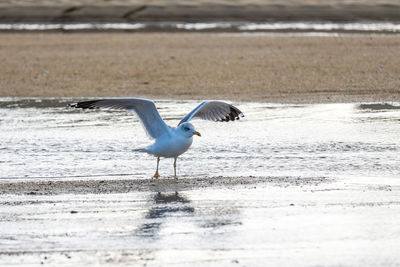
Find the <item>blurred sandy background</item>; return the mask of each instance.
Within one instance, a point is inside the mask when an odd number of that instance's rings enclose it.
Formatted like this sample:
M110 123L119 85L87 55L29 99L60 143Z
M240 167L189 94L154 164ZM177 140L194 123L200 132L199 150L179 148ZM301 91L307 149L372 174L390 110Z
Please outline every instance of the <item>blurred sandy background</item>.
M400 37L396 35L387 36L345 35L337 37L312 37L260 35L181 33L78 33L72 34L54 33L34 34L3 34L0 39L0 59L2 66L0 73L0 96L39 96L72 97L101 96L126 96L188 99L221 98L235 100L290 102L338 102L361 101L400 101Z

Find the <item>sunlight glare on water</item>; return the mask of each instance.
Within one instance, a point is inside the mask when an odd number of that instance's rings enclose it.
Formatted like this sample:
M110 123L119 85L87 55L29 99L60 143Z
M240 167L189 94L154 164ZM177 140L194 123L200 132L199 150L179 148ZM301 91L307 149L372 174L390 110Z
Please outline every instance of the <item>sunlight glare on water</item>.
M398 103L386 104L333 104L295 105L239 102L234 104L245 113L244 119L231 123L218 123L196 120L192 122L203 137L195 137L192 147L178 159L178 175L182 177L236 176L280 176L315 177L319 176L336 177L343 176L400 177L400 169L398 157L400 149L400 107ZM113 174L128 174L137 178L149 178L154 174L156 162L155 157L132 150L151 144L137 119L128 112L121 111L77 110L66 107L74 99L18 99L2 98L0 102L0 178L4 180L11 179L38 179L42 177L64 178L74 176L108 175ZM159 100L156 104L162 116L170 126L176 126L180 119L198 105L198 101ZM169 177L173 175L173 159L162 159L160 163L160 175Z

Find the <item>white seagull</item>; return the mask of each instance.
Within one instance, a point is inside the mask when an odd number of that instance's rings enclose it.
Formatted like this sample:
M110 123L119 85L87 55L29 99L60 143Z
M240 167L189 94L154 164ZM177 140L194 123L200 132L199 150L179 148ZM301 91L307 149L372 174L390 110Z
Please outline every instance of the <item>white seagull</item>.
M116 98L114 99L103 99L86 101L70 104L70 107L86 109L120 109L130 111L137 115L150 138L155 139L153 144L145 148L137 149L137 151L148 153L157 157L157 166L154 178L158 178L160 176L158 172L160 157L170 158L174 158L174 177L177 178L176 173L176 165L177 157L187 151L193 142L193 135L201 136L201 134L195 130L194 126L189 121L193 119L199 119L223 122L233 121L245 115L237 108L225 102L213 100L204 101L182 119L179 123L177 127L171 127L167 125L161 117L153 101L148 99L136 98Z

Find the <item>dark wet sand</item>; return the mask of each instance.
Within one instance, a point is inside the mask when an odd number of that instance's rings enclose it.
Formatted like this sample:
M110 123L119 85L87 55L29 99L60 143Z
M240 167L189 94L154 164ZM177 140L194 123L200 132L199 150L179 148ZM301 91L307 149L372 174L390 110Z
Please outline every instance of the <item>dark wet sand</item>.
M363 102L400 101L400 35L340 35L336 37L322 37L262 35L178 33L119 33L65 34L59 33L37 34L15 34L2 34L0 40L0 60L3 64L0 73L0 97L144 97L160 99L217 99L288 103Z
M82 180L74 180L58 181L51 178L45 179L48 181L34 181L10 182L0 183L0 193L5 194L49 195L62 194L102 194L117 193L140 192L174 192L208 188L220 188L229 189L235 186L240 185L244 186L249 185L254 185L260 183L284 187L291 185L303 186L312 185L329 182L330 179L321 178L273 177L220 177L198 178L186 178L174 179L170 178L150 179L130 179L126 178L117 180L109 180L106 178L99 180L94 180L82 178Z
M0 2L0 22L98 22L131 22L154 21L186 21L190 22L203 21L326 21L358 21L373 20L400 21L400 4L397 0L373 1L335 0L331 1L317 0L297 0L293 1L275 0L264 1L258 0L237 0L229 1L225 0L209 1L201 0L197 1L181 0L160 1L128 0L97 1L93 0L55 1L37 0L33 1L13 0Z

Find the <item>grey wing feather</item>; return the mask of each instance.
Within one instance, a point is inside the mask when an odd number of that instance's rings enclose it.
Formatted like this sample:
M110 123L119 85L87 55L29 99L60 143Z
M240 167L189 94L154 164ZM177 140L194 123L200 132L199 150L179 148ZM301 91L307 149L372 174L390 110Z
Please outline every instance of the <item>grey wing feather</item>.
M146 132L150 137L155 139L169 131L169 128L163 120L160 115L156 108L154 103L152 100L137 98L117 98L115 99L105 99L86 101L75 103L69 105L70 107L86 109L114 109L127 110L132 112L137 115L146 131Z
M203 102L192 111L183 118L178 125L196 118L205 120L218 121L226 121L224 122L232 121L240 119L240 117L244 117L243 113L236 107L223 101L210 100Z

